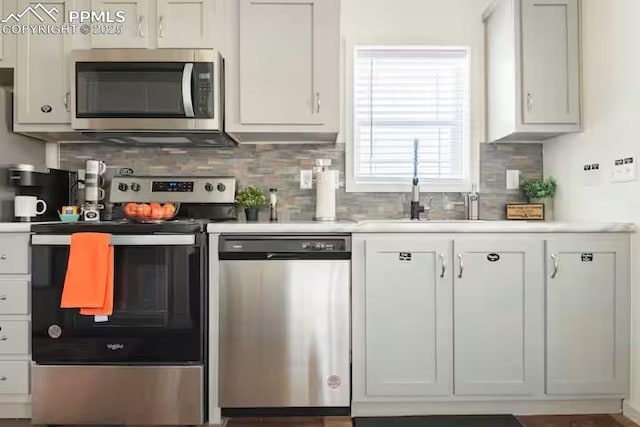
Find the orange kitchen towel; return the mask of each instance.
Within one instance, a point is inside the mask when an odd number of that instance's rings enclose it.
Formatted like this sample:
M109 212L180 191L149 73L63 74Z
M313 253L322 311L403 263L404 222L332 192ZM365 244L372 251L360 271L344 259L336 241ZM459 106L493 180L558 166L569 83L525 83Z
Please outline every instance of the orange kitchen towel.
M71 236L71 243L66 275L60 304L60 308L80 308L80 314L89 315L111 315L113 310L113 279L114 259L113 248L110 244L111 235L99 233L76 233Z

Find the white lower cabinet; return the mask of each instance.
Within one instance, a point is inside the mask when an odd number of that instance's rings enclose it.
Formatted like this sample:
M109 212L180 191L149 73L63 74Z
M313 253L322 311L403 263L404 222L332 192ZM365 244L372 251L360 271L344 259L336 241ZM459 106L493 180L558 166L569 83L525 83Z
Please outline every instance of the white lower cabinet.
M490 239L486 240L456 240L454 245L456 258L456 270L454 276L454 339L455 357L454 395L531 395L541 388L542 370L541 358L537 354L543 345L543 250L543 241Z
M12 395L25 394L29 394L29 373L30 361L0 361L0 395L10 394Z
M546 356L547 364L546 393L556 395L613 394L627 394L629 386L629 242L625 239L586 240L552 239L547 241L546 322Z
M30 249L29 245L30 233L0 233L0 419L30 418L31 411L30 402L30 366L31 362L30 347L31 330L30 325Z
M391 241L369 241L365 242L366 260L366 393L372 396L420 396L447 395L450 391L451 318L451 275L446 270L446 261L451 256L451 241L423 241L419 239L400 239Z
M354 404L378 403L457 402L468 404L481 401L526 402L559 402L568 399L622 399L629 393L629 270L630 238L628 234L602 233L542 234L354 234L353 322L354 326Z

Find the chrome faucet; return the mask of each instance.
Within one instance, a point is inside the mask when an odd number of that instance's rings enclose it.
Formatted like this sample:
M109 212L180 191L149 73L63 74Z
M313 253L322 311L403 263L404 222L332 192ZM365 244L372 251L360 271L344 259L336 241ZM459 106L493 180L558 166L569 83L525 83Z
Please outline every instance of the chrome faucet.
M429 213L431 209L431 204L432 198L428 198L428 202L426 206L420 204L419 196L420 192L418 173L418 167L419 163L418 154L419 139L414 139L414 157L413 162L414 170L412 184L412 195L410 205L410 220L420 220L420 213L426 213L426 219L429 220Z

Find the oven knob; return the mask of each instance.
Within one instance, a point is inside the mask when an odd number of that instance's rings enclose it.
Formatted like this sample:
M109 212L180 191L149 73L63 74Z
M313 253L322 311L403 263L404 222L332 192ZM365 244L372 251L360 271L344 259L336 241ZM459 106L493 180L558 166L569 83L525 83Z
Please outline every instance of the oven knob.
M210 183L206 183L205 186L205 190L208 192L212 192L214 189L213 185Z
M132 183L131 186L131 190L137 192L139 191L141 187L140 186L138 183Z
M127 184L125 183L121 183L118 185L118 189L123 192L126 192L128 189L129 188Z
M60 337L62 334L62 330L60 326L55 324L48 327L48 335L52 338L56 339Z
M222 183L219 183L217 186L217 190L221 192L224 192L226 190L226 186Z

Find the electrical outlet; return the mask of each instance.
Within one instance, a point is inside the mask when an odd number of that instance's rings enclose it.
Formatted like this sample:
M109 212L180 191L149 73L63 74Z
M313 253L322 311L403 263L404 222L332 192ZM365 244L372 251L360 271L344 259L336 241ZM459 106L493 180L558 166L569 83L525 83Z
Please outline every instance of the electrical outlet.
M615 160L612 175L612 182L617 183L624 182L637 181L637 165L634 157L626 157Z
M601 171L599 163L595 163L591 164L583 164L583 186L596 186L600 184L601 180Z
M300 189L312 189L313 187L313 175L312 170L300 170Z
M520 185L520 170L507 170L506 173L506 189L511 190L515 190L519 189Z

